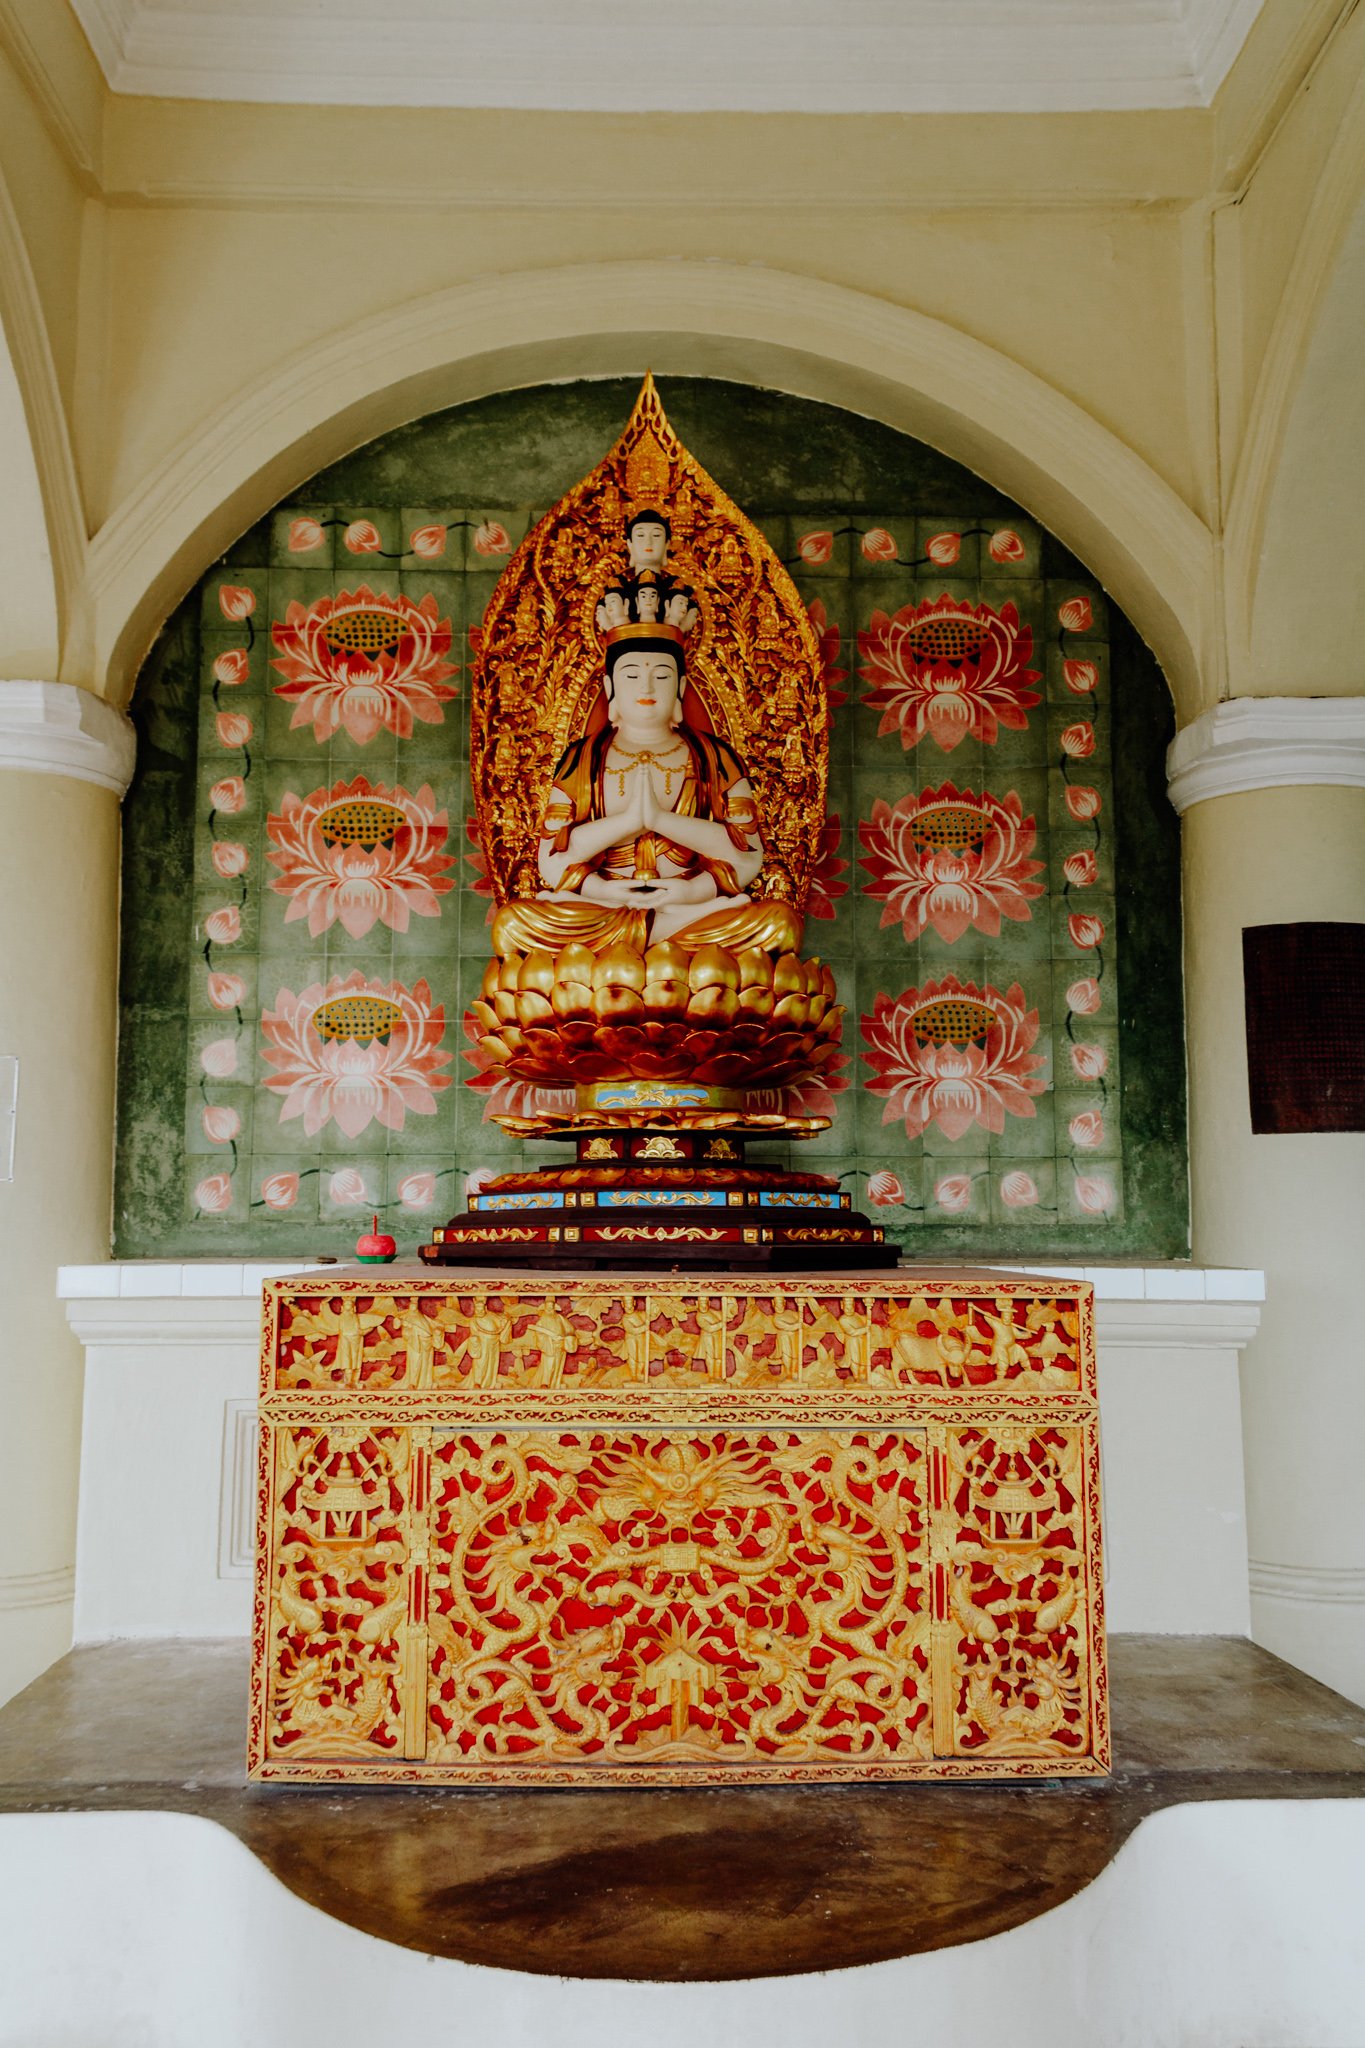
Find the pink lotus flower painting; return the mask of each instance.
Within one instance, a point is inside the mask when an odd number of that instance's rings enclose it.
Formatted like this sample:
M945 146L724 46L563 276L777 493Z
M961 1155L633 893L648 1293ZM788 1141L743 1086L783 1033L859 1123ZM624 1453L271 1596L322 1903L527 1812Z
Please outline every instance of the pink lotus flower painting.
M476 1071L463 1077L464 1085L484 1097L483 1122L502 1115L528 1116L572 1109L575 1103L574 1089L547 1089L506 1073L501 1064L490 1059L483 1045L484 1027L478 1023L472 1010L465 1010L462 1022L467 1043L462 1049L462 1056Z
M403 739L412 735L415 720L437 725L444 721L444 706L457 692L445 679L458 671L447 658L453 641L450 620L441 618L435 597L428 595L418 605L405 596L376 593L363 584L356 591L318 599L309 607L291 601L284 621L271 627L278 656L270 664L287 678L274 690L294 706L290 729L311 725L319 746L342 730L358 744L366 744L384 729Z
M1024 818L1019 797L1012 793L1002 798L945 785L908 795L891 805L876 799L870 821L860 821L861 863L868 872L865 894L886 904L880 922L883 928L900 922L906 942L913 943L928 926L950 944L972 928L992 936L1000 934L1002 918L1025 923L1032 917L1031 902L1044 894L1044 885L1035 879L1045 864L1031 857L1037 833L1033 817Z
M898 732L905 750L929 738L947 752L969 738L994 746L1001 725L1020 731L1028 726L1028 710L1041 700L1030 685L1041 680L1041 672L1027 666L1032 653L1032 628L1021 625L1015 605L1008 603L998 610L945 596L904 607L892 617L874 610L868 630L858 635L863 677L874 686L863 700L867 707L881 712L878 737Z
M835 901L847 894L849 885L843 878L849 864L840 855L839 848L842 829L839 814L829 816L822 831L819 856L812 871L806 914L808 918L831 919L835 916Z
M455 886L448 872L456 863L444 850L448 835L447 812L437 809L431 788L425 784L413 794L359 777L301 796L287 791L279 813L268 817L269 859L279 870L270 887L289 900L285 923L307 918L309 936L318 937L338 921L351 938L362 938L378 923L396 932L407 931L411 915L438 917L441 897Z
M1034 1117L1033 1097L1043 1092L1045 1059L1031 1050L1039 1034L1039 1012L1027 1008L1023 988L1016 982L1005 993L948 976L892 998L878 994L872 1015L860 1018L866 1048L863 1057L876 1073L866 1084L870 1092L886 1096L882 1123L903 1120L907 1137L918 1137L933 1123L950 1139L959 1139L974 1127L999 1134L1007 1116Z
M783 1113L790 1116L834 1118L838 1108L837 1097L850 1087L850 1078L843 1071L849 1064L848 1057L840 1052L823 1068L820 1074L781 1089L752 1091L750 1103L757 1110Z
M464 864L473 871L473 880L466 880L465 885L473 893L489 900L484 923L492 925L497 909L493 885L476 820L470 817L466 822L465 831L471 850L464 855Z
M440 1072L454 1057L441 1049L446 1016L424 980L409 988L400 983L372 980L357 971L305 987L299 994L282 987L261 1018L265 1061L274 1068L265 1085L284 1097L280 1122L302 1117L305 1135L314 1136L331 1120L347 1137L356 1137L375 1120L391 1131L403 1130L407 1112L435 1115L437 1092L449 1086L452 1076Z

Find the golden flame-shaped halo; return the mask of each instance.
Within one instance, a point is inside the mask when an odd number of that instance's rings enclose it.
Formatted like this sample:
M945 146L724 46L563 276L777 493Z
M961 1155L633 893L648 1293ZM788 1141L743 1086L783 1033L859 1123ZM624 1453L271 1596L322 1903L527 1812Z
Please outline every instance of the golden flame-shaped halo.
M541 887L535 856L554 769L565 747L594 723L602 699L603 643L595 612L603 591L627 568L624 525L638 509L661 509L671 522L668 569L693 589L699 619L687 638L688 713L730 741L746 763L755 792L766 859L752 893L804 905L826 815L828 723L819 644L792 579L763 535L684 448L666 418L651 375L647 375L623 434L602 462L554 506L526 537L501 576L485 613L472 678L470 771L479 831L498 902L534 895Z

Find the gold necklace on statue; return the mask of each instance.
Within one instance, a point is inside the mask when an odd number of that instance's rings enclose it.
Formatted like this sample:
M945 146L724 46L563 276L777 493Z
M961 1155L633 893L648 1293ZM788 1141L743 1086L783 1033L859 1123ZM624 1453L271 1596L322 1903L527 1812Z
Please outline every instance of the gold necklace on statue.
M658 754L649 749L631 750L621 749L614 743L608 752L607 768L616 778L619 798L624 801L626 794L626 777L637 766L657 768L664 778L664 797L666 802L673 794L673 777L685 773L689 754L685 745L673 745L666 754ZM616 766L611 755L625 753L628 767ZM683 757L681 762L675 761L680 750ZM669 761L674 761L676 765L670 766Z

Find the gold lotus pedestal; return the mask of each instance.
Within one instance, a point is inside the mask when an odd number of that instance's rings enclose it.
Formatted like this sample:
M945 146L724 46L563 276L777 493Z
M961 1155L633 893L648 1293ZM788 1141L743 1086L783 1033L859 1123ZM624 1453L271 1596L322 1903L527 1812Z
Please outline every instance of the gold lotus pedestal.
M723 1271L687 1282L666 1276L427 1271L307 1274L266 1286L250 1768L258 1780L554 1785L1088 1776L1109 1768L1093 1316L1089 1286L1002 1274L928 1271L797 1279Z

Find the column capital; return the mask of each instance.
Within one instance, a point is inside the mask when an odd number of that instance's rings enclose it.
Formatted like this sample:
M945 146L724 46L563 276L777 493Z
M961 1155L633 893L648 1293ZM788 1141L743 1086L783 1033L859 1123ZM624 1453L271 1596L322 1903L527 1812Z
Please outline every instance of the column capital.
M73 685L45 680L0 680L0 768L58 775L91 782L123 796L132 778L137 739L131 719L107 702Z
M1365 696L1234 698L1221 703L1180 731L1169 747L1167 757L1168 790L1172 804L1179 813L1208 798L1267 788L1326 784L1365 789Z

